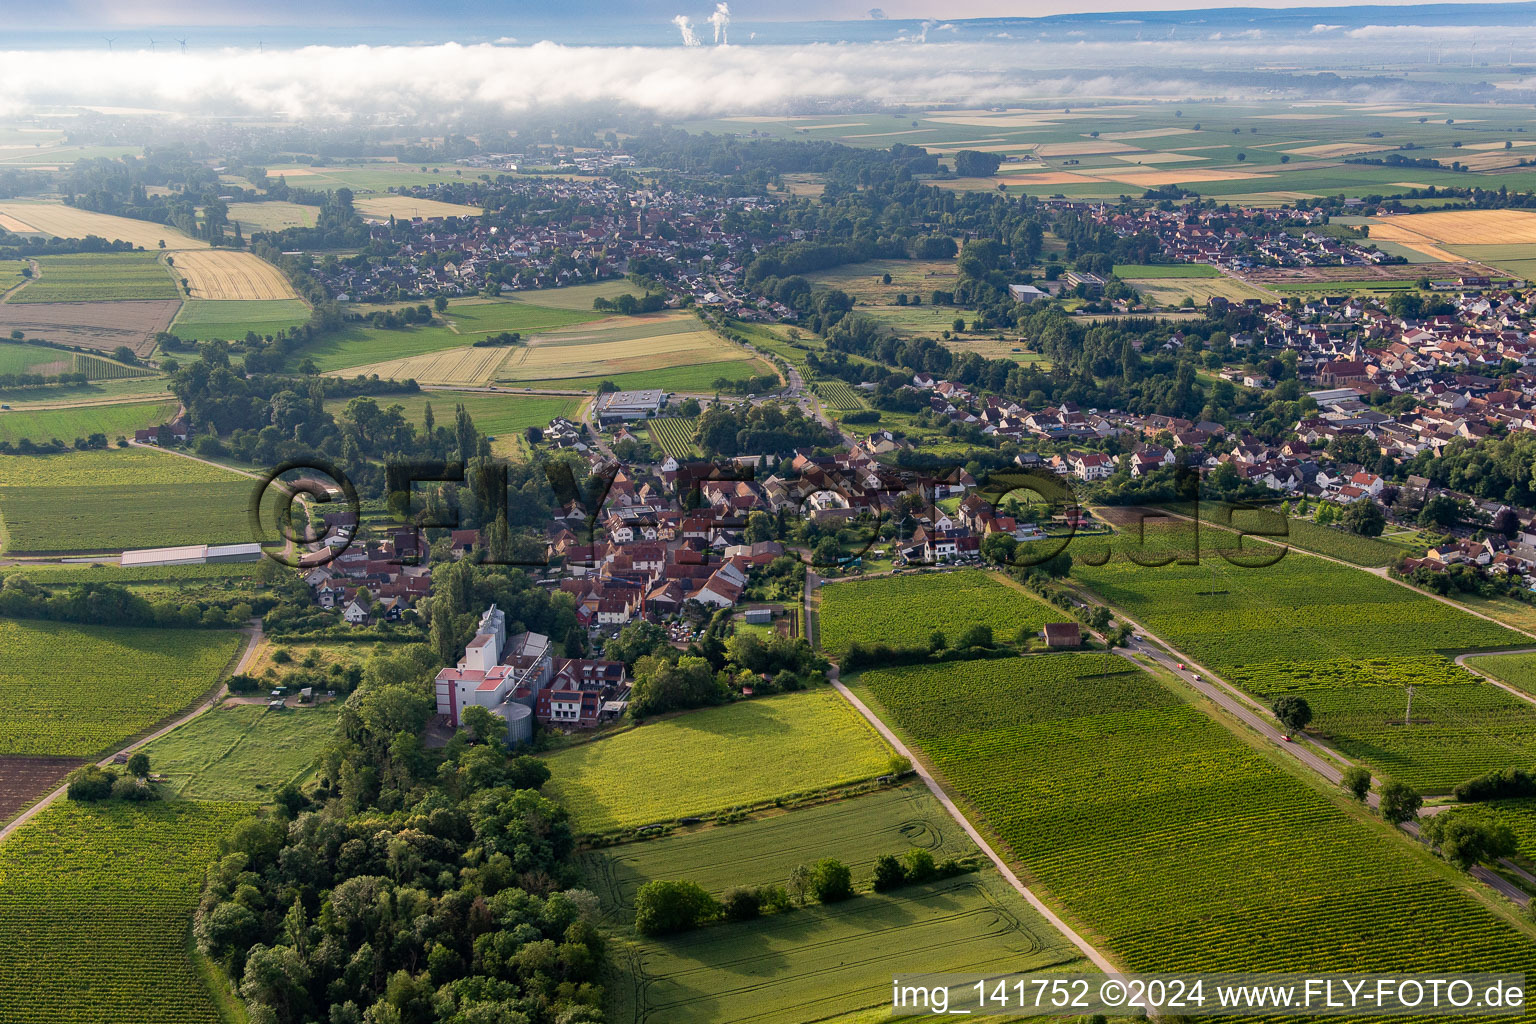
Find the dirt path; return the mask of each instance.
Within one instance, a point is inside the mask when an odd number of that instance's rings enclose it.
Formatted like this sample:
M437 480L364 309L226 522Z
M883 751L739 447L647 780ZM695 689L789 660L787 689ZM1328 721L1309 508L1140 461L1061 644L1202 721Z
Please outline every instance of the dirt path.
M166 454L191 460L249 478L259 480L263 478L258 474L234 468L221 463L172 448L168 448L136 441L129 441L130 446L140 448L160 451Z
M215 692L190 711L95 762L100 766L109 766L117 756L129 754L211 710L227 693L227 685L221 683ZM19 815L0 829L0 843L67 793L67 786L60 786ZM237 675L246 671L263 637L263 632L260 619L254 619L244 631L247 637L245 649L229 675Z
M841 682L839 666L833 664L827 675L832 685L901 756L906 757L929 790L1004 877L1042 917L1068 939L1100 970L1110 974L1116 970L1104 954L1073 930L1021 881L1004 860L981 835L923 764L881 719ZM814 648L819 644L816 610L819 606L820 576L807 569L803 598L807 638Z
M907 758L929 790L967 834L980 850L984 852L1003 876L1048 923L1069 940L1100 970L1106 973L1114 973L1116 969L1103 953L1078 934L1020 880L1004 860L981 835L925 767L885 723L840 681L837 665L829 670L829 679L834 687L881 735L899 754Z

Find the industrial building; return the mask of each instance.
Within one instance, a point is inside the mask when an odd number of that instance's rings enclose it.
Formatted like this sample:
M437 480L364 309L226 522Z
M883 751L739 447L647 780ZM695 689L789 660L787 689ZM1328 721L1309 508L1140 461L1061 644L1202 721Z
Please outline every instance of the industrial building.
M143 567L193 565L248 562L260 560L263 553L259 542L219 545L198 544L172 547L126 551L120 556L120 565L124 567Z
M599 423L605 424L647 418L656 415L667 400L667 393L661 390L651 390L609 392L598 397L593 408Z

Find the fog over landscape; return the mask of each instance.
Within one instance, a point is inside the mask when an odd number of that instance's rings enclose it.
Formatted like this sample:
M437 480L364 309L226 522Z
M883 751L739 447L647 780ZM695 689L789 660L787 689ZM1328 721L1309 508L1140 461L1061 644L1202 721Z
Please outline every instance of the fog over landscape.
M1480 79L1480 67L1508 75L1536 57L1528 4L1423 7L1440 16L1415 20L1378 8L1342 8L1332 12L1205 11L1172 16L823 23L793 28L735 22L723 3L711 11L679 15L583 42L558 41L510 24L507 34L484 42L484 27L441 41L337 45L314 42L354 33L264 29L212 35L180 48L171 32L106 35L15 36L0 58L0 112L75 104L139 107L178 113L356 117L515 112L576 104L621 104L667 116L831 110L854 105L996 104L1028 97L1124 96L1137 98L1320 99L1368 101L1525 99L1523 80L1505 81L1497 89ZM1297 69L1343 68L1355 69L1336 77L1297 76Z

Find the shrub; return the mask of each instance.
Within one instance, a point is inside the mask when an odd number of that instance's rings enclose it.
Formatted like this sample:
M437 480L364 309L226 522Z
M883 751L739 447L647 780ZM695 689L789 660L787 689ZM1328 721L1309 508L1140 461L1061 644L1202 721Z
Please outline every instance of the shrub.
M784 886L775 884L766 884L757 888L758 897L763 913L781 913L791 909L791 901L788 891Z
M933 856L927 849L913 848L907 852L905 859L906 863L905 872L908 881L912 883L922 883L930 881L936 876L937 872Z
M885 892L899 887L905 884L908 880L906 871L894 855L884 854L877 858L874 865L873 882L873 887L876 892Z
M838 902L850 898L853 894L851 872L847 865L833 858L824 858L813 865L809 891L820 901L824 903Z
M112 794L116 773L95 765L88 765L79 769L70 776L66 791L68 799L78 801L98 801L108 799Z
M762 896L756 889L744 889L738 888L728 892L723 901L723 916L730 921L744 921L754 919L762 914Z
M1492 772L1472 779L1458 785L1453 790L1453 794L1459 802L1474 802L1502 798L1536 796L1536 772L1511 767L1500 772Z

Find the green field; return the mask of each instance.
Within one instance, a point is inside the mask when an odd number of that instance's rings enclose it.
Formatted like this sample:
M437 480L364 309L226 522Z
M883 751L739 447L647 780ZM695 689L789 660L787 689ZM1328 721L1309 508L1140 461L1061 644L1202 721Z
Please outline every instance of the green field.
M44 346L6 342L0 344L0 374L37 374L45 376L56 376L73 370L73 353Z
M28 279L22 275L22 270L29 266L28 261L19 259L0 259L0 294L22 283Z
M73 372L84 373L91 381L121 379L151 376L156 371L141 367L131 367L108 358L82 353L75 353L46 346L6 341L0 343L0 374L35 374L45 376L55 376ZM30 390L20 394L39 395L45 392Z
M1133 558L1149 561L1193 555L1192 524L1164 520L1161 528L1148 522L1146 546L1137 548L1128 534L1111 538L1114 554L1100 566L1106 543L1086 538L1074 543L1072 576L1198 662L1267 702L1284 694L1304 697L1317 715L1311 728L1350 757L1359 759L1379 773L1428 791L1445 791L1469 777L1511 765L1536 766L1536 709L1453 666L1446 652L1522 646L1527 638L1380 577L1292 550L1269 566L1280 552L1271 546L1247 542L1248 554L1231 554L1251 567L1236 566L1218 552L1236 541L1227 531L1202 530L1198 564L1138 565ZM1401 726L1409 682L1416 684L1413 724Z
M75 1024L222 1024L221 1017L190 958L187 935L206 867L217 851L218 842L250 812L246 806L176 802L141 805L118 803L95 806L62 802L48 809L0 845L0 1011L0 1019L17 1024L69 1021Z
M951 644L958 642L962 634L975 625L990 625L997 640L1011 642L1022 626L1037 633L1046 622L1066 620L1066 613L1047 605L1027 593L997 581L979 569L833 583L822 587L819 617L819 641L823 649L838 656L853 642L926 647L931 633L940 629Z
M1115 655L1061 655L865 672L855 687L876 701L876 710L897 725L1047 899L1101 940L1126 970L1154 972L1238 970L1400 972L1521 969L1536 953L1532 937L1490 909L1452 869L1295 768L1278 751L1254 749L1175 692Z
M238 649L243 637L232 631L81 626L33 620L0 620L0 754L97 756L192 704L212 688Z
M1396 564L1406 553L1405 549L1378 539L1360 536L1341 529L1318 525L1310 519L1288 517L1282 522L1279 511L1239 509L1218 502L1202 501L1199 506L1200 518L1205 521L1233 529L1271 538L1275 543L1344 560L1360 566L1379 568Z
M874 260L845 265L803 275L816 286L841 290L863 302L878 306L894 306L897 294L918 295L926 305L934 290L952 291L958 280L958 261L953 259L913 260ZM889 273L891 282L885 283L884 278Z
M274 334L281 330L302 325L308 320L310 311L306 302L296 299L256 300L225 300L191 299L185 302L168 330L185 341L200 341L212 339L242 340L249 331L264 336Z
M68 444L97 432L107 435L109 442L123 436L131 438L136 430L166 423L174 419L180 403L172 397L155 401L80 407L51 410L15 410L0 412L0 439L14 443L25 437L37 443L58 439Z
M526 303L484 300L467 300L450 304L438 323L428 326L393 329L377 329L357 324L351 324L295 351L290 358L295 365L312 359L321 372L334 371L471 345L487 335L508 332L528 333L590 321L599 317L596 313L530 305ZM357 307L359 311L367 312L369 307Z
M553 775L546 790L569 809L574 823L582 831L603 832L661 822L689 815L702 815L872 778L886 772L891 750L833 689L822 688L733 703L665 718L612 736L557 751L546 758ZM763 771L765 757L773 761L772 771Z
M39 258L40 274L28 285L12 294L8 302L73 302L178 299L179 291L167 268L155 253L112 253L91 255L47 256Z
M122 585L188 583L202 586L213 583L235 585L253 578L262 562L136 567L123 568L112 562L93 562L75 565L20 563L0 568L0 575L23 574L34 583L46 586L93 582Z
M262 704L224 705L204 714L143 748L150 758L154 772L169 777L164 791L182 798L196 800L267 802L284 784L302 780L321 751L335 737L337 718L335 707L305 708L274 711Z
M257 482L220 468L175 455L140 449L114 449L43 456L0 456L0 525L5 530L5 552L113 551L191 543L231 543L253 540L248 512Z
M413 394L376 396L375 400L381 408L401 405L409 421L419 427L423 424L425 406L430 403L437 426L453 426L455 405L464 405L478 429L492 437L493 454L512 457L522 451L521 432L529 426L544 428L554 417L576 418L584 400L576 397L558 396L528 396L509 393L494 393L426 390ZM339 415L350 399L335 399L326 401L326 410Z
M545 389L596 391L601 382L610 381L623 390L658 388L662 390L706 394L714 392L716 380L740 381L769 371L757 361L733 359L729 360L622 373L606 373L593 376L526 381L521 386Z
M1493 677L1529 695L1536 697L1536 653L1511 653L1468 658L1466 662L1469 667Z
M128 377L77 384L6 388L0 387L0 403L10 405L12 410L32 409L95 404L110 404L168 394L166 377ZM79 360L98 358L80 355Z
M856 887L867 887L875 856L923 847L938 860L975 855L974 844L921 785L914 784L747 822L591 851L583 856L590 887L600 895L606 924L623 939L614 946L614 961L629 977L610 988L609 1021L622 1023L663 1020L685 1024L715 1024L748 1020L762 1024L800 1024L886 1004L891 974L934 971L1043 970L1080 962L1077 951L1042 919L991 869L881 894L867 893L841 904L809 906L753 922L720 925L674 938L640 939L632 931L634 893L642 883L659 878L691 880L718 897L736 886L783 884L794 865L832 856L851 866Z
M1340 281L1334 280L1297 283L1273 283L1269 285L1273 290L1287 294L1304 294L1335 295L1378 292L1385 293L1413 290L1416 284L1409 280L1375 280Z
M1250 299L1274 301L1273 296L1257 287L1229 277L1203 278L1177 278L1156 277L1147 279L1126 279L1126 283L1136 290L1148 304L1180 307L1186 298L1192 299L1197 307L1204 307L1213 296L1235 302Z
M540 307L589 312L593 310L594 299L602 298L611 300L625 294L640 296L644 291L627 279L614 279L591 284L509 292L503 292L503 298Z
M1178 263L1174 264L1139 264L1117 265L1113 266L1113 274L1123 279L1137 279L1142 280L1165 279L1213 278L1220 276L1220 272L1213 266L1202 264Z

